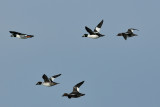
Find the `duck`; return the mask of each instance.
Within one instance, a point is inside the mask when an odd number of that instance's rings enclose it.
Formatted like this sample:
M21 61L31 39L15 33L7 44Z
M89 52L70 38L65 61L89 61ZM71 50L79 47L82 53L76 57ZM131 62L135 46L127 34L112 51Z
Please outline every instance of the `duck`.
M41 85L49 87L59 84L59 83L54 82L54 79L60 76L62 74L55 75L49 78L44 74L42 77L44 80L44 82L39 81L39 83L38 81L36 85Z
M85 94L79 92L79 90L80 86L85 82L83 81L77 84L73 87L73 91L72 92L68 94L69 93L65 93L61 96L64 97L65 96L69 98L69 99L73 98L77 98L85 95Z
M33 35L29 35L21 33L14 31L8 31L12 34L11 37L16 37L20 39L25 39L35 37Z
M140 31L137 29L131 28L127 30L127 32L122 33L118 33L117 36L123 36L126 41L128 36L129 37L138 36L138 35L133 33L134 31L135 30Z
M102 26L103 22L103 19L95 28L93 32L90 28L89 29L86 25L85 27L86 31L90 34L85 34L81 37L86 37L94 39L98 39L97 38L105 36L106 35L100 34L100 30Z

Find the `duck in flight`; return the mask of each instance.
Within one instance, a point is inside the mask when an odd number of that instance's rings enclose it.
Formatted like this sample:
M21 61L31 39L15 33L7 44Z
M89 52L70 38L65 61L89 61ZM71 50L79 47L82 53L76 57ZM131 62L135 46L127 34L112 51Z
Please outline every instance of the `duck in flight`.
M25 39L35 37L33 35L29 35L21 33L14 31L8 31L12 34L11 37L16 37L21 39Z
M129 29L127 30L129 31L122 33L118 33L117 36L123 36L126 41L128 36L129 37L138 36L138 35L133 33L134 30L140 31L137 29L131 28Z
M39 82L41 81L37 82L36 86L37 85L43 85L49 87L59 84L59 83L54 82L54 79L60 76L62 74L55 75L49 78L44 74L42 77L44 80L44 82Z
M63 96L65 96L69 98L69 99L72 98L76 98L86 95L79 92L79 87L85 82L83 81L77 84L73 87L73 91L72 92L68 94L69 93L64 93Z
M103 19L95 28L93 32L90 28L89 29L86 25L85 27L86 31L90 34L85 34L81 37L87 37L95 39L97 39L97 38L105 36L106 35L103 35L99 33L103 23Z

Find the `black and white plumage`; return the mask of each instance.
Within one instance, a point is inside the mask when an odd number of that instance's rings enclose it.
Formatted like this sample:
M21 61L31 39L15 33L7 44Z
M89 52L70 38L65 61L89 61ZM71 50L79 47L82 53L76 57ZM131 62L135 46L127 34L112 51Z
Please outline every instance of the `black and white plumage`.
M79 90L80 86L85 82L83 81L77 84L73 87L73 91L72 92L68 94L69 93L64 93L63 96L65 96L69 98L69 99L72 98L76 98L86 95L79 92Z
M29 35L21 33L14 31L8 31L12 34L11 37L16 37L21 39L25 39L35 37L33 35Z
M44 82L37 82L36 86L37 85L43 85L49 87L59 84L59 83L54 82L54 79L60 76L62 74L55 75L49 78L44 74L42 77L44 80Z
M138 35L133 33L134 30L140 31L137 29L131 28L129 29L127 30L129 31L122 33L118 33L117 36L123 36L126 41L128 37L138 36Z
M102 26L103 23L103 19L95 28L93 32L90 28L89 29L86 25L85 27L86 31L90 34L85 34L81 37L87 37L95 39L97 39L97 38L105 36L105 35L100 34L100 30Z

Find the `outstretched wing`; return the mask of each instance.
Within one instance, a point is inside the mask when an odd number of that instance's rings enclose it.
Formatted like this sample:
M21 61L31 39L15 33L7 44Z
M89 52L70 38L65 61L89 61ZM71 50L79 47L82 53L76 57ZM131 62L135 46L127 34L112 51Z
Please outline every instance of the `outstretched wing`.
M15 31L9 31L10 33L15 34L21 35L25 35L27 34L23 34Z
M123 35L124 39L127 40L127 36L125 35Z
M95 34L94 33L91 29L86 26L85 27L86 31L91 35Z
M124 33L122 33L122 37L123 36L126 41L128 36L128 35Z
M99 33L102 25L103 24L103 20L95 27L94 31L95 33Z
M134 29L135 30L140 31L137 29L132 28L128 29L129 30L125 33L133 34Z
M125 40L127 40L128 34L124 33L120 33L116 36L123 36Z
M132 29L128 29L126 33L131 34L133 33L133 30Z
M44 79L44 82L50 82L47 76L45 74L41 77Z
M79 87L85 82L83 81L77 84L73 87L73 92L79 92Z
M57 74L59 75L55 75L51 77L50 76L50 81L52 81L53 82L55 78L59 77L61 74Z

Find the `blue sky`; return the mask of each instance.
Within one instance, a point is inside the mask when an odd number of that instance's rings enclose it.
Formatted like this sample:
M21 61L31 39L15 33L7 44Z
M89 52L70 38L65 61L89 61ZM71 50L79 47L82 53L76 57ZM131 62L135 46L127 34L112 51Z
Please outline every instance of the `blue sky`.
M118 0L64 0L38 0L13 0L0 0L0 18L1 22L0 27L1 31L0 48L1 53L0 56L0 102L1 100L0 106L7 107L36 107L53 106L62 107L66 106L75 107L95 107L99 106L106 107L160 107L160 87L159 82L160 70L159 66L160 62L159 34L160 18L159 9L160 1L156 0ZM107 35L105 37L97 39L82 38L82 34L86 33L84 26L89 26L92 30L103 18L104 22L100 33ZM52 87L36 86L37 81L42 81L41 75L45 74L51 76L59 73L63 74L55 80L59 85ZM72 87L77 83L84 80L86 82L80 87L80 92L85 93L86 95L77 99L70 99L61 97L63 93L72 91ZM141 31L134 32L140 36L130 38L126 41L121 37L116 36L118 33L127 31L128 28L136 28ZM33 34L35 37L31 39L23 40L16 38L11 38L9 31L11 30L17 31L22 33Z

